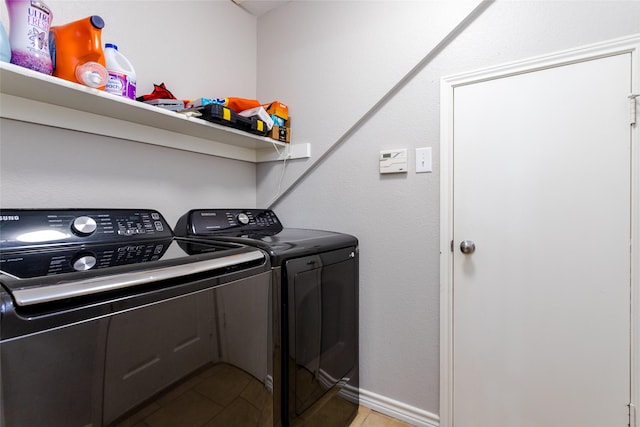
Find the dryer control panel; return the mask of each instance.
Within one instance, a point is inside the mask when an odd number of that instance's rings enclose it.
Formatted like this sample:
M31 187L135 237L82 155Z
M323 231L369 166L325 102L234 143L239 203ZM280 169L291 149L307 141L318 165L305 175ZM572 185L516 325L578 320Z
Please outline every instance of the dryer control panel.
M180 218L174 230L177 236L187 237L219 235L235 235L265 233L274 234L282 231L282 226L274 211L267 209L199 209L195 210L191 210Z

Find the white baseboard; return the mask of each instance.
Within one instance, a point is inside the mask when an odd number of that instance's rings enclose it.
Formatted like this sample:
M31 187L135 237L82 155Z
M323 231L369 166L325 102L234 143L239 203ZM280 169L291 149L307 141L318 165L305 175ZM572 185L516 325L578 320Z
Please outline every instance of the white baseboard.
M359 400L361 405L381 413L406 422L421 427L439 427L441 418L437 415L421 409L416 408L398 401L361 389L359 391Z

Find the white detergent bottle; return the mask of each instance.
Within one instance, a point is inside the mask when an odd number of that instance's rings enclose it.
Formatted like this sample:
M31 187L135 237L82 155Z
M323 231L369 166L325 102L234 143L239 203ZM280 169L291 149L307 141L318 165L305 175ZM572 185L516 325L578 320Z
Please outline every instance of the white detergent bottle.
M104 51L106 66L109 76L105 89L106 92L132 99L136 99L136 75L133 67L129 60L124 55L118 51L117 45L110 43L106 43Z

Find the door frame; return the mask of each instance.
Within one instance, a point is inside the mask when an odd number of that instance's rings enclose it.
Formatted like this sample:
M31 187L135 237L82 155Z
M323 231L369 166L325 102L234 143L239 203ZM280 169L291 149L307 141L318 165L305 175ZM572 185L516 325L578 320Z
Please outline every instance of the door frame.
M440 263L440 427L451 427L453 412L453 259L452 249L453 229L453 136L454 91L456 87L537 71L589 60L627 53L631 53L632 67L632 94L640 94L640 34L630 36L488 68L441 78L440 141L440 252L441 256ZM631 206L632 210L631 237L631 323L630 410L633 418L631 426L640 426L640 415L635 416L635 409L640 403L640 249L640 173L640 117L635 125L630 125L631 137ZM640 97L634 99L636 106L640 103Z

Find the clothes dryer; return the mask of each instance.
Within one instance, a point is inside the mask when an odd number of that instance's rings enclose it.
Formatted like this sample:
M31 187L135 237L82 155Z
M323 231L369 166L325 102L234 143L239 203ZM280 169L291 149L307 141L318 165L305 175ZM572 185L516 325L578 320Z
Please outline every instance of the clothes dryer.
M273 293L273 364L276 371L274 375L274 398L281 408L279 412L274 409L274 426L302 425L329 427L348 426L357 413L359 397L358 328L358 239L352 235L323 230L284 228L273 210L257 209L197 209L188 212L180 218L174 229L176 235L190 238L238 243L259 248L268 253L271 261Z

